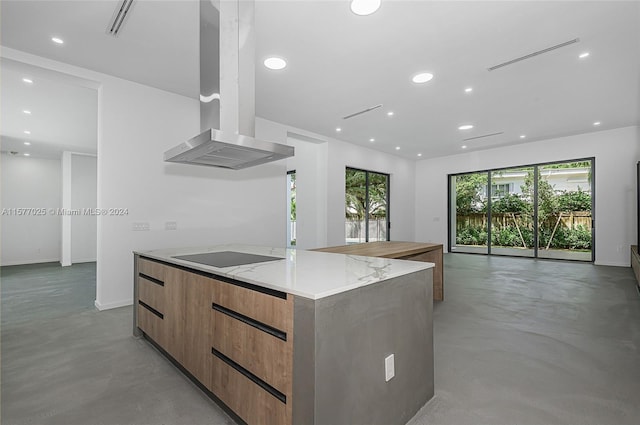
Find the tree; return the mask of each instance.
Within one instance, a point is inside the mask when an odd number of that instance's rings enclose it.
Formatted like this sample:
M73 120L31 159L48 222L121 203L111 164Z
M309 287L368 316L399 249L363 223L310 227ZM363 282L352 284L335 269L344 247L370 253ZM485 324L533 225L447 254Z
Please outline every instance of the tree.
M290 217L291 221L296 221L296 176L295 172L290 174L291 183L290 192L291 196L290 201L291 211L291 215Z
M539 174L538 179L538 223L544 223L548 217L558 212L559 210L558 200L552 185ZM523 195L530 200L534 200L534 180L533 171L529 171L524 181L524 185L521 187Z
M487 173L474 173L456 176L455 180L456 188L456 211L457 215L465 215L486 210L486 205L482 197L483 190L487 185Z
M367 215L367 180L366 171L351 169L347 169L345 177L345 210L346 218L353 220L363 220ZM388 184L386 175L377 173L369 172L369 198L368 215L372 218L382 218L386 217Z
M359 221L364 219L366 211L366 174L364 171L351 169L347 169L345 177L345 195L345 208L346 218Z

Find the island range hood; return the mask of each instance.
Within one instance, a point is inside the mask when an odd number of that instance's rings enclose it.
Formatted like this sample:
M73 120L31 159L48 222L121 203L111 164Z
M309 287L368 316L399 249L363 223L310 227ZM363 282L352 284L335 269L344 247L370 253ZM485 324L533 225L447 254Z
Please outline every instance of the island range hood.
M232 169L242 169L294 156L294 147L255 138L255 58L254 1L200 0L200 121L201 133L164 153L164 161Z

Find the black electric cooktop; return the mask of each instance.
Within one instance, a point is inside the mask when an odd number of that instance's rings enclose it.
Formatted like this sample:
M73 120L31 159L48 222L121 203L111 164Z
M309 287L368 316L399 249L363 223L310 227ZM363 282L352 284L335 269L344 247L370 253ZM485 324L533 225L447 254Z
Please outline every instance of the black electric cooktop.
M229 251L223 251L219 252L203 253L189 255L177 256L171 257L173 258L197 263L220 268L244 265L272 261L279 260L283 260L283 258Z

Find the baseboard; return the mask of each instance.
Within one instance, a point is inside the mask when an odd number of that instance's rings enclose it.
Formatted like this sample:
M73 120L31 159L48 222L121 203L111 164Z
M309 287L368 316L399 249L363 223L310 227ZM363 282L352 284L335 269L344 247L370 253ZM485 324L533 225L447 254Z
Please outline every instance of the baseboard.
M58 263L60 262L60 258L56 258L52 259L42 259L30 260L16 261L2 262L1 266L7 266L26 265L31 264L50 263L54 262Z
M625 267L630 267L630 263L610 262L601 262L597 261L593 264L601 266L606 266Z
M126 299L128 300L123 300L114 302L106 303L100 303L96 299L94 303L96 308L100 311L112 309L131 305L133 304L133 300L131 299Z
M97 261L95 257L94 258L78 259L71 260L73 264L80 263L96 262Z

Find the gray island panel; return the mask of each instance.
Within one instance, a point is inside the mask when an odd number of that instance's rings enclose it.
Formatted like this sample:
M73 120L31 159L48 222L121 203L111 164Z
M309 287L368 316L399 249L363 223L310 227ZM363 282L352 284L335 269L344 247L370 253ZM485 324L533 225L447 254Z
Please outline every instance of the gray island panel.
M432 324L432 269L405 275L314 301L295 298L294 345L294 391L296 398L293 408L294 423L312 423L316 425L404 424L434 395L433 329ZM395 358L395 377L386 383L384 359L392 353Z

